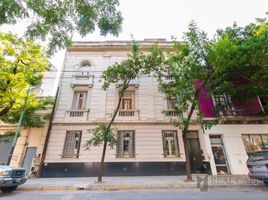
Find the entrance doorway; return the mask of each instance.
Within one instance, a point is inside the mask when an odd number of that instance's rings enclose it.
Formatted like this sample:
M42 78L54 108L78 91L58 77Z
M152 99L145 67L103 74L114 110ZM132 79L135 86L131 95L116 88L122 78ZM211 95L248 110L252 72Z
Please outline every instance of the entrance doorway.
M231 173L229 171L228 163L226 157L226 155L224 147L221 136L219 135L210 135L210 139L212 151L215 162L217 173L218 174L227 174Z
M26 173L29 174L29 171L30 173L33 158L36 156L36 152L37 148L35 147L27 147L25 157L24 156L23 168L27 169L26 170Z
M206 173L206 169L204 168L203 161L203 157L202 155L203 153L201 149L199 140L198 131L189 131L187 134L187 139L189 154L191 167L191 171L194 173Z

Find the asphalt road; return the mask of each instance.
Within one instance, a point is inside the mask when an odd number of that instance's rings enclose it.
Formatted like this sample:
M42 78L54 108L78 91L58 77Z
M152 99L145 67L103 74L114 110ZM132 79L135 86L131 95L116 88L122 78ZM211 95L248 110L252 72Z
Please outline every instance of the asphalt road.
M195 189L169 190L131 190L109 191L16 191L12 193L8 194L0 194L0 199L3 200L7 199L12 200L53 200L176 200L180 199L185 200L246 200L268 200L268 188L262 187L255 187L247 188L243 188L224 188L210 189L206 192Z

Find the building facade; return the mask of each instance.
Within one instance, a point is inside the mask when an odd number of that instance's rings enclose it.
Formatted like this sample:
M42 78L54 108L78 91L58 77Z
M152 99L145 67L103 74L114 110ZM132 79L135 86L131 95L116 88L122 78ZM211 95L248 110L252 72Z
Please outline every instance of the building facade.
M86 151L84 146L89 137L88 130L94 128L101 123L108 123L117 104L120 84L113 85L106 91L102 90L103 81L101 75L106 68L116 62L120 63L125 61L131 50L131 42L127 41L115 42L75 42L72 47L68 48L65 56L64 65L59 84L59 91L45 158L42 173L43 177L90 176L96 176L102 152L102 147L92 147ZM174 107L175 101L158 92L158 84L156 78L146 76L132 80L129 87L123 97L119 112L115 119L117 143L116 148L107 150L104 173L108 176L119 175L166 175L185 174L185 156L181 130L173 127L162 112L171 111ZM194 173L210 173L210 164L203 129L200 125L192 125L190 128L189 139L191 146L192 169ZM138 42L142 50L146 53L156 40L145 40ZM158 44L164 48L171 48L173 44L164 40L158 40ZM170 77L165 77L166 81L170 81Z
M106 91L102 90L103 81L101 75L104 70L116 62L121 63L125 61L131 49L131 41L114 41L112 42L75 42L72 47L67 49L59 85L59 90L45 157L41 177L96 176L102 152L102 147L91 147L89 151L85 149L85 143L90 138L88 130L94 128L100 124L109 122L117 104L120 83L113 85ZM118 114L115 118L117 143L114 149L107 149L104 170L104 175L109 176L144 175L180 175L185 174L185 156L181 130L172 126L169 119L163 114L168 111L172 116L172 111L175 105L175 99L169 98L158 91L158 84L156 78L147 76L137 78L131 81L130 85L123 97ZM206 120L212 120L217 123L210 129L206 129L198 124L192 124L187 135L192 173L225 174L248 174L246 161L250 152L268 148L268 121L264 111L268 104L267 97L257 97L246 102L234 101L226 94L218 96L211 95L204 87L199 97L199 108ZM155 40L138 41L141 48L145 53L154 44ZM172 50L172 44L164 40L158 40L158 44L163 48ZM171 81L172 77L167 76L164 81Z
M249 170L247 168L246 162L250 153L255 151L268 150L268 125L267 106L268 104L267 97L257 97L249 99L233 99L226 94L220 95L217 96L209 93L209 91L204 88L199 98L199 108L206 120L214 120L217 124L210 129L204 131L205 139L210 159L212 174L247 174Z

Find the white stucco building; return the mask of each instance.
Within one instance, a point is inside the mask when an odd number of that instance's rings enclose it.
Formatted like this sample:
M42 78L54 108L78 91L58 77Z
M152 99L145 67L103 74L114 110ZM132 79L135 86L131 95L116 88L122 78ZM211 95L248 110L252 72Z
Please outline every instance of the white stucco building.
M58 97L43 168L42 177L61 176L95 176L101 157L102 147L92 147L90 151L85 150L84 145L89 138L87 130L96 127L98 124L108 122L114 110L118 100L119 85L113 85L106 91L101 89L103 82L101 76L103 70L116 62L122 62L127 59L127 55L131 49L131 41L112 42L74 42L72 47L68 48L65 56L64 65L60 80ZM115 120L117 129L117 144L115 149L108 149L105 161L105 175L160 175L185 174L184 166L185 162L184 149L181 130L174 128L162 112L173 109L174 103L172 99L167 100L165 95L158 92L157 80L152 77L137 77L131 84L124 96L118 115ZM189 138L193 146L192 150L193 162L193 171L198 173L210 171L208 156L203 135L203 129L197 125L190 127L192 131ZM141 48L146 53L156 40L145 40L138 42ZM172 43L164 40L158 40L158 44L164 48L171 48Z
M65 56L63 69L59 84L59 90L54 114L49 135L46 153L41 176L46 177L87 176L96 176L98 167L101 157L102 147L93 147L89 150L85 150L84 145L89 138L88 129L92 129L101 123L108 123L118 101L118 93L120 85L116 84L111 86L107 91L101 89L103 82L101 75L106 68L116 62L122 62L127 59L127 55L131 49L131 41L105 42L74 42L72 47L68 48ZM123 98L118 115L115 120L117 129L117 143L116 148L107 150L105 161L105 175L172 175L185 174L185 156L181 130L173 127L162 111L172 111L175 104L174 99L167 99L165 95L158 92L158 84L155 78L146 76L133 80ZM248 171L246 166L247 154L252 145L253 150L266 149L265 143L268 139L268 126L266 116L255 116L263 111L262 103L259 98L248 104L242 106L237 102L230 108L231 102L226 102L229 98L225 96L212 97L200 96L199 108L207 120L214 120L218 123L207 131L199 125L191 125L188 137L191 164L193 173L232 174L246 174ZM154 44L155 40L138 41L141 48L145 53ZM164 48L171 49L173 44L164 40L158 40L158 44ZM216 109L219 103L224 110ZM166 81L170 81L172 77L165 77Z

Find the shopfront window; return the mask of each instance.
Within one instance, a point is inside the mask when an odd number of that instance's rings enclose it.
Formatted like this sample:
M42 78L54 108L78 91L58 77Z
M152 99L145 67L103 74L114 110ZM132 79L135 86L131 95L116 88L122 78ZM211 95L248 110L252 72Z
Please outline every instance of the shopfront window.
M246 135L242 135L242 137L247 153L256 152L254 151L268 150L268 134L244 134Z

